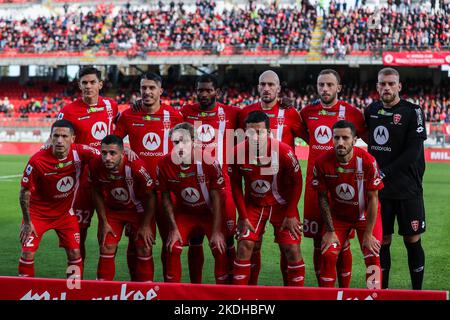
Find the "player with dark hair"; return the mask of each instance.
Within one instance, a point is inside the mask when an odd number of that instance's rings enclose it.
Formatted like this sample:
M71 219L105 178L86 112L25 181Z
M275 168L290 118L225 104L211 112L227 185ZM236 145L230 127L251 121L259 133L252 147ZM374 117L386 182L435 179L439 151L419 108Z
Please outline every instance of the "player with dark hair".
M201 145L204 152L202 155L206 161L211 162L216 159L222 167L223 171L223 175L226 180L226 188L221 192L224 199L224 219L223 223L226 228L226 234L227 250L229 270L229 280L231 283L233 266L235 255L234 239L236 220L236 208L232 196L227 169L227 154L232 151L234 144L234 131L238 126L238 116L240 108L223 104L217 101L217 95L219 94L218 81L213 75L206 74L199 77L196 82L196 93L198 103L186 105L182 107L181 112L185 121L192 124L196 132L196 145ZM204 236L190 239L188 258L191 283L201 283L202 277L202 269L204 260L202 243Z
M338 95L341 90L341 82L339 74L335 70L329 69L324 69L319 74L317 80L317 88L319 99L311 104L303 108L300 112L302 123L302 129L301 138L309 144L309 152L304 201L304 237L313 238L314 251L313 256L314 268L318 282L320 282L321 250L321 246L323 223L322 217L318 206L317 193L312 186L313 173L313 169L315 161L318 157L328 151L333 149L332 133L331 129L336 122L340 120L347 120L355 124L358 137L365 137L366 133L366 129L363 114L359 109L343 101L339 100ZM352 256L350 248L350 242L346 241L342 246L337 263L339 287L349 287L350 285L352 266Z
M73 276L82 278L83 272L83 261L80 250L80 230L73 205L81 186L80 182L83 166L96 157L100 157L99 151L86 145L74 144L74 127L68 120L57 120L52 126L49 147L39 151L31 157L24 171L21 183L20 202L23 218L20 234L20 239L22 246L22 250L18 268L19 276L34 277L34 257L44 233L51 229L55 230L59 238L59 245L66 250L69 266L75 266L79 271ZM71 276L71 271L66 275Z
M201 159L197 159L196 151L203 151L198 147L194 147L194 127L190 124L185 122L177 125L170 131L170 137L174 145L172 152L162 158L159 162L157 170L158 178L157 183L162 195L162 202L166 217L169 221L169 231L165 245L168 251L167 256L167 267L166 282L180 282L182 269L180 259L183 246L189 245L189 238L206 234L209 240L212 253L215 259L215 279L217 284L228 284L228 278L226 245L223 233L222 201L221 192L225 185L225 180L223 176L221 167L216 160L211 165ZM175 196L176 201L172 202L171 193Z
M300 165L292 149L286 144L276 139L270 137L270 120L266 113L261 111L253 111L248 114L246 121L246 133L248 138L234 148L234 164L229 165L229 171L233 195L239 214L237 230L238 245L236 259L234 265L233 284L245 285L249 284L251 272L251 257L256 243L261 243L266 224L269 220L274 228L275 240L279 245L281 254L287 258L287 286L304 286L305 267L300 249L302 227L297 206L302 192L302 178ZM244 181L246 191L242 192L242 180Z
M140 86L141 100L139 100L139 106L135 106L122 112L118 118L117 122L117 126L114 134L122 138L128 136L131 148L145 163L148 171L153 179L156 179L156 169L158 161L165 155L170 153L173 146L172 142L169 137L169 132L174 126L182 121L182 117L180 113L172 107L166 104L162 104L160 99L163 92L162 79L159 75L149 72L142 75L140 82ZM157 200L155 215L156 221L161 239L165 244L168 231L168 227L163 215L161 201L161 194L157 192ZM133 257L136 253L133 241L130 241L128 250L130 274L134 280L134 272L136 261ZM165 246L162 246L161 259L163 266L163 275L165 278L166 254Z
M270 123L270 129L274 138L285 143L295 150L295 137L299 137L301 133L301 124L300 117L296 109L290 106L284 105L285 99L279 97L281 91L280 80L277 74L271 70L267 70L260 75L258 85L258 90L260 97L260 101L251 105L243 107L239 116L239 127L246 130L246 119L250 112L255 111L262 111L268 115ZM261 266L260 243L256 243L251 260L252 269L249 283L255 285L257 284L258 277ZM283 276L283 281L286 286L287 282L287 261L285 256L281 253L280 262L280 266Z
M88 145L96 149L100 149L101 141L105 136L112 133L114 129L114 120L118 113L118 107L116 102L112 99L100 96L100 92L103 87L103 82L100 71L93 67L84 67L79 71L78 80L79 89L81 90L81 98L63 107L58 115L58 119L64 119L68 120L73 124L75 132L75 143ZM80 190L74 204L74 209L80 225L80 243L81 253L84 262L86 251L85 246L85 242L87 235L87 231L90 225L94 210L94 205L91 192L88 181L88 171L85 167L81 175Z
M390 265L391 267L390 247L394 230L394 223L396 215L399 228L398 233L403 236L404 243L408 253L408 262L413 289L421 289L423 280L425 263L425 255L421 243L421 234L426 230L422 183L425 167L423 142L427 137L424 113L420 106L401 99L399 93L402 87L398 71L391 68L384 68L378 72L377 90L382 100L371 103L365 110L365 118L369 131L368 151L376 158L380 166L381 174L385 187L380 193L381 211L383 223L383 240L380 252L381 264L383 272L383 288L388 288Z
M98 232L98 237L100 248L100 257L97 272L97 279L113 281L115 272L115 256L118 244L121 238L124 227L129 223L134 237L128 240L135 242L137 257L135 280L140 281L153 281L154 268L152 254L152 246L154 242L155 226L150 225L154 217L155 203L154 185L150 175L145 168L145 163L141 159L129 160L125 153L122 139L114 135L108 135L102 140L101 149L101 158L91 161L89 168L89 176L92 183L93 196L99 221Z
M369 289L381 289L381 276L379 252L382 236L381 218L378 200L378 193L383 187L376 161L369 153L355 146L357 138L355 126L351 122L340 120L334 124L332 131L334 148L324 153L316 160L313 172L312 186L317 190L319 207L322 215L324 226L322 231L320 280L319 285L323 287L334 287L336 280L336 265L339 253L343 248L343 244L347 241L352 230L356 230L363 254L366 267L366 282Z

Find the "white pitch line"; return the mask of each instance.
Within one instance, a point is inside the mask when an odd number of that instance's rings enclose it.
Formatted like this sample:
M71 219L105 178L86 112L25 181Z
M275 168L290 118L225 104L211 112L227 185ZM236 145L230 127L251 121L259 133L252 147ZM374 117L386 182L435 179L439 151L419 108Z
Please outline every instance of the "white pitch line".
M23 175L19 174L21 175L12 175L4 176L0 176L0 179L6 179L20 177Z

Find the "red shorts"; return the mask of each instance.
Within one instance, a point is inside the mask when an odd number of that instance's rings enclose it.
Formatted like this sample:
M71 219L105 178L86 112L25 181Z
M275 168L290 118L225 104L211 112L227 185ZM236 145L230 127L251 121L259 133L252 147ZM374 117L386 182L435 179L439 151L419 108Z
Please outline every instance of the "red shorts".
M75 199L73 208L76 216L77 216L80 229L84 229L89 228L95 208L95 205L92 196L91 185L88 179L88 170L86 165L80 177L80 184L78 190L76 199Z
M189 246L189 238L196 238L205 235L210 239L212 233L213 219L213 215L209 210L205 212L197 212L194 214L188 214L184 212L179 211L175 211L175 220L183 242L183 246ZM224 232L224 230L221 231Z
M239 240L261 241L265 230L266 222L269 221L273 225L274 229L275 242L279 244L301 244L301 236L297 240L287 229L280 231L281 226L283 221L286 216L287 206L285 205L278 205L259 207L252 206L247 204L246 211L250 222L255 229L255 233L249 230L248 234L242 235ZM296 216L298 220L300 220L298 211L296 208Z
M334 248L331 245L328 251L340 251L345 241L349 239L349 235L354 234L354 229L356 231L361 248L364 256L370 253L367 248L362 248L362 244L367 222L366 220L353 222L351 222L335 219L333 216L333 224L335 231L341 245ZM372 233L375 238L381 242L382 240L382 226L380 210L379 209L377 216L376 222ZM325 228L322 232L322 236L325 232Z
M143 215L142 213L138 213L134 211L113 211L107 208L106 215L107 220L117 237L114 237L110 232L106 237L105 244L110 245L117 245L120 241L124 229L126 225L129 225L131 233L130 232L131 238L129 239L133 241L141 222ZM139 238L135 241L136 247L141 247L146 246L142 238ZM151 224L152 231L155 236L156 226L154 220ZM99 243L101 240L99 238Z
M53 229L56 231L59 239L59 246L68 249L80 249L80 234L78 222L76 217L68 213L55 218L45 218L31 214L31 221L36 229L37 237L32 235L28 238L26 243L22 247L23 251L35 252L38 248L43 235L46 231Z
M226 237L232 237L235 235L236 227L236 208L232 194L231 187L228 185L225 189L220 191L224 206L223 211L224 220L224 224L226 232L224 235Z

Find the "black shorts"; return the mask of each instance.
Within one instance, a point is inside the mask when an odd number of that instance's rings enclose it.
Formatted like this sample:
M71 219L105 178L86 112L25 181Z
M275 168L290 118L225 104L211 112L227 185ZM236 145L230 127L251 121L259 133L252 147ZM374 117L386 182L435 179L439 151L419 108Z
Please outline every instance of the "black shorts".
M380 198L383 231L383 235L390 235L394 233L394 225L395 217L397 214L397 219L399 228L398 233L403 236L409 236L424 233L426 229L425 216L425 211L423 197L421 196L413 199L390 199Z

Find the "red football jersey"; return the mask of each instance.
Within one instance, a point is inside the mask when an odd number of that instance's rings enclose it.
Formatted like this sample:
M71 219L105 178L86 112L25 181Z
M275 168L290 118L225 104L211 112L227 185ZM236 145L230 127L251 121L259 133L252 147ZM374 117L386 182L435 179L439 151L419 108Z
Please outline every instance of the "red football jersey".
M123 138L128 135L131 148L145 163L152 177L156 177L156 166L161 158L172 150L173 145L169 137L170 129L183 121L180 112L170 106L162 104L159 110L153 114L149 114L146 112L135 112L130 109L126 110L120 114L114 134Z
M116 102L109 98L99 96L97 105L93 106L89 106L81 98L63 107L58 115L58 119L65 119L69 121L73 124L75 131L75 143L88 145L97 149L100 149L101 145L101 140L106 136L110 134L114 131L114 120L118 113L118 107Z
M245 121L249 113L253 111L262 111L266 113L270 120L270 128L274 138L287 144L292 148L295 149L295 137L300 137L301 123L300 116L297 110L291 107L283 109L279 107L279 102L272 109L268 110L262 109L260 102L246 106L242 108L239 117L239 126L245 130L246 126Z
M216 107L211 110L206 111L201 109L199 104L189 105L185 105L181 110L184 121L193 124L196 131L198 140L197 144L201 144L204 149L207 148L206 150L207 156L211 155L213 157L223 166L224 172L226 169L226 165L227 145L230 153L232 152L234 147L234 131L238 126L238 117L240 110L238 107L226 105L220 103L216 103Z
M309 150L307 174L307 178L310 182L312 178L312 170L316 159L325 152L333 149L333 145L332 128L335 123L340 120L346 120L353 123L355 126L359 137L363 136L367 130L364 119L363 113L357 108L343 101L339 101L334 105L328 108L324 108L319 99L317 102L307 106L300 111L301 119L303 127L301 137L304 138L309 145Z
M177 209L187 213L205 212L212 209L210 201L209 191L215 189L219 190L225 188L225 182L221 167L216 161L212 164L200 163L191 165L185 169L173 163L170 153L159 161L157 172L158 180L157 179L158 189L162 192L172 192L175 196Z
M100 157L100 153L98 150L85 145L81 145L73 144L66 159L57 159L52 153L51 148L39 151L31 157L24 171L21 185L31 191L30 208L30 213L36 215L43 217L57 217L69 213L74 214L72 207L74 198L78 190L83 165L88 164L90 160L96 157Z
M302 186L302 178L300 165L293 151L287 144L270 139L268 146L268 156L271 160L269 164L262 166L250 163L249 158L249 144L248 140L235 147L234 154L235 164L230 164L228 170L230 174L233 185L232 186L233 191L240 190L240 185L242 177L244 178L245 188L245 202L250 203L254 206L264 206L289 204L294 207L288 210L291 215L297 207L298 199L291 199L293 194L300 190L297 197L300 197ZM241 155L245 155L245 159L241 159ZM236 202L241 201L239 196ZM241 202L241 205L237 207L243 207ZM234 181L237 181L236 186Z
M338 162L336 155L334 150L328 151L317 159L313 172L312 186L320 192L328 192L329 196L330 206L332 216L345 221L354 222L366 219L367 199L367 190L381 190L384 186L379 174L378 165L374 157L364 150L354 146L354 153L352 159L345 165Z
M154 184L152 179L146 169L145 164L140 158L133 161L129 160L125 154L123 163L117 172L112 172L105 168L101 158L96 159L90 162L89 167L89 174L91 182L96 185L103 197L105 206L115 211L131 211L144 212L145 206L146 194L150 193L154 188Z

